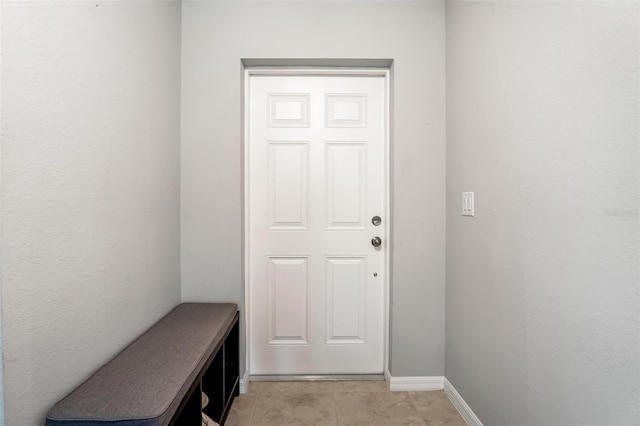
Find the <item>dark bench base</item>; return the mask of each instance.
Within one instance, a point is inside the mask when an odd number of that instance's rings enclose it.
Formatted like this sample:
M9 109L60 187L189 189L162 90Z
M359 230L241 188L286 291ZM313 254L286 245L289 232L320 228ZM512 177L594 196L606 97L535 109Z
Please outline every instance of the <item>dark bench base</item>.
M178 412L170 424L178 426L202 426L202 411L221 425L223 425L229 412L234 398L239 395L239 332L238 313L233 325L228 331L224 338L224 342L217 352L208 360L203 371L198 377L179 408ZM201 410L201 391L209 397L209 404Z

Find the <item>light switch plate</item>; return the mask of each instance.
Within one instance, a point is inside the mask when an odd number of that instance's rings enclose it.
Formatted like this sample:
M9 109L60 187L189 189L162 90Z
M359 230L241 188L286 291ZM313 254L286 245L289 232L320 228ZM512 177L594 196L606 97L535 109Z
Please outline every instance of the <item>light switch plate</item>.
M465 216L474 216L474 192L463 192L462 195L462 215Z

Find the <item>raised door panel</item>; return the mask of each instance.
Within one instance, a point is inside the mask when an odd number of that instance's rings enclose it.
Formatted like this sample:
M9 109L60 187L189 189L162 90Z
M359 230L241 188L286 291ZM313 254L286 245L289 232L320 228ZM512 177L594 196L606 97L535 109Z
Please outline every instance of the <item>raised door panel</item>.
M269 345L304 345L308 343L308 287L309 283L308 270L308 257L269 257L268 288L268 313Z
M325 94L325 126L328 128L362 128L366 127L366 120L367 96L364 94Z
M269 150L269 226L271 230L285 229L307 229L308 191L308 142L274 142L268 142Z
M365 275L366 257L328 257L326 261L327 271L327 344L365 344L365 300L366 296Z
M269 94L268 126L274 128L299 127L309 127L309 94L298 94L282 93L280 94Z
M362 142L327 142L326 147L327 228L331 230L361 230L365 228L365 204L366 182L365 176L366 168L366 144Z

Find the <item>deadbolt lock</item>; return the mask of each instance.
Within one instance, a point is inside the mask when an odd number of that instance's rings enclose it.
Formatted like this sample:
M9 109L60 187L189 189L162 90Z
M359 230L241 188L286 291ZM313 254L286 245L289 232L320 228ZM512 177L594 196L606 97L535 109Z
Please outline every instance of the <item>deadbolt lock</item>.
M381 224L382 220L380 216L376 216L372 217L371 221L374 226L379 226Z

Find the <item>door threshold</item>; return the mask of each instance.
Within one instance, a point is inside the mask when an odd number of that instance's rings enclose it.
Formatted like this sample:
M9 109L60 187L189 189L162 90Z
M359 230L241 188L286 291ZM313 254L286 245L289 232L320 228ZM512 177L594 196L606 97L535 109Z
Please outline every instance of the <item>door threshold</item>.
M249 381L384 381L385 379L383 374L349 374L333 375L328 375L249 375Z

